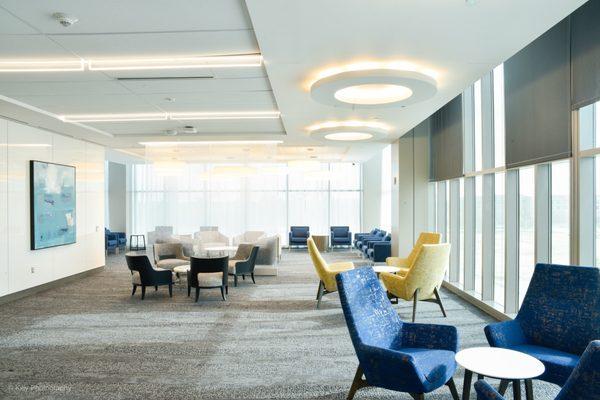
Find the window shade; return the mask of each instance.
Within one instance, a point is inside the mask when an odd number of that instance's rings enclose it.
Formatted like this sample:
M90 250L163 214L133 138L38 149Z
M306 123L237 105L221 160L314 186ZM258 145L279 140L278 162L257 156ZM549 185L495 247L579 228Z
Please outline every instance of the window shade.
M590 0L572 14L571 23L572 79L572 109L580 108L600 100L600 0Z
M463 176L463 129L462 106L462 95L459 95L444 106L430 117L431 135L430 147L431 161L431 181L440 181L457 178Z
M570 25L568 18L559 23L507 61L504 66L505 82L506 166L510 168L569 157L571 153L570 52Z

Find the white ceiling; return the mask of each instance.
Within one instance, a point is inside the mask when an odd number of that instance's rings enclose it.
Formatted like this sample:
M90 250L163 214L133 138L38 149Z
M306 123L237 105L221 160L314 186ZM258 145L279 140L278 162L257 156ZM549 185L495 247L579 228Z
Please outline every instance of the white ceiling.
M324 146L308 137L306 127L315 123L335 119L374 119L393 126L392 140L405 133L489 70L513 54L582 4L586 0L481 0L469 7L464 0L308 0L298 1L264 0L129 0L56 0L51 2L28 0L0 0L0 60L54 58L58 59L235 54L263 53L265 67L198 70L19 73L0 73L0 95L55 114L73 114L196 111L254 111L281 110L281 119L233 121L159 121L86 124L114 135L110 138L78 126L65 128L71 134L117 148L136 148L138 142L161 139L170 140L162 132L189 124L195 126L199 133L185 136L185 140L218 139L281 139L288 146ZM320 104L312 101L306 83L323 68L365 60L409 61L438 72L438 93L433 99L402 109L374 109L355 111ZM383 144L341 145L345 159L359 160L367 158ZM31 118L30 110L19 114L19 107L7 106L8 99L0 100L0 114L19 119ZM63 12L77 17L79 22L66 29L51 17L53 12ZM163 79L121 80L125 78L190 77L198 79ZM48 128L61 131L60 123L48 120ZM40 116L35 122L44 126L44 117ZM327 153L319 152L320 157L327 158Z

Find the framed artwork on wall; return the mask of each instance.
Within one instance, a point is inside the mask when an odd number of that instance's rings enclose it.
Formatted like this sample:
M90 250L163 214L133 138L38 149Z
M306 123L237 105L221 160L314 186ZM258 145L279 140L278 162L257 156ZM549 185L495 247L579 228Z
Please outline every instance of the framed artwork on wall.
M76 243L76 170L73 166L30 160L30 193L31 249L35 250Z

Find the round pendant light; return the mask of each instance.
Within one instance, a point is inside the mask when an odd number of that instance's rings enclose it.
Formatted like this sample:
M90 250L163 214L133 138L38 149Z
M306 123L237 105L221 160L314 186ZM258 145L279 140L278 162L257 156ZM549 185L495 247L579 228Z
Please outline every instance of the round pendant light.
M322 141L335 142L363 142L380 140L387 137L390 129L387 125L381 123L369 121L331 121L315 125L308 127L311 137Z
M417 103L433 97L437 91L436 81L428 75L415 71L382 68L378 69L366 69L345 71L323 77L312 84L310 91L313 99L321 103L336 106L351 108L367 108L400 107Z

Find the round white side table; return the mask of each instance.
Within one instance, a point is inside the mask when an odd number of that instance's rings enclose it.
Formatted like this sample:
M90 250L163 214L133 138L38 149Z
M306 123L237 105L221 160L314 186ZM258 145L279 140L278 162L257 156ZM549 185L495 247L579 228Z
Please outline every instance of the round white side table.
M477 374L479 379L486 377L495 378L501 380L500 390L502 395L505 392L509 382L513 383L513 396L515 400L521 400L521 390L520 381L525 380L526 396L526 400L533 400L532 379L544 374L545 369L544 365L537 359L529 355L516 351L502 348L484 347L477 347L463 350L457 353L455 357L457 363L465 369L465 374L463 388L463 400L469 400L473 373Z
M380 266L374 266L372 267L374 271L378 274L385 272L394 274L400 271L400 268L392 266L382 265L378 265Z

